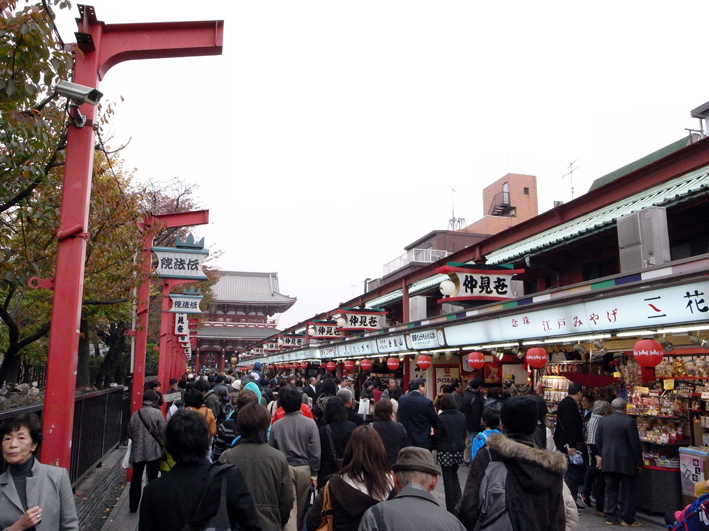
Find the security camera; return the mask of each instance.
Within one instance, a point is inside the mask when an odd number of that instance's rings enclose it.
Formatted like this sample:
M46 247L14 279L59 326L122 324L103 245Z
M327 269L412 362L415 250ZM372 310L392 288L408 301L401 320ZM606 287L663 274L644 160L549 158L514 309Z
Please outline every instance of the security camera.
M92 105L97 105L103 94L96 89L87 86L65 81L60 81L55 88L55 92L77 103L88 103Z

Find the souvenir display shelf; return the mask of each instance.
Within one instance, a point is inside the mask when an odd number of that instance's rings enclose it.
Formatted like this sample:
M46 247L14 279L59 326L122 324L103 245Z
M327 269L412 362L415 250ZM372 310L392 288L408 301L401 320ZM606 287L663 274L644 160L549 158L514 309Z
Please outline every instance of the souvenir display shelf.
M556 409L559 402L567 396L570 380L560 374L566 372L581 372L583 367L583 361L579 360L572 361L550 362L543 369L543 374L540 375L544 392L544 397L547 403L548 411L546 419L546 425L554 430L556 424Z

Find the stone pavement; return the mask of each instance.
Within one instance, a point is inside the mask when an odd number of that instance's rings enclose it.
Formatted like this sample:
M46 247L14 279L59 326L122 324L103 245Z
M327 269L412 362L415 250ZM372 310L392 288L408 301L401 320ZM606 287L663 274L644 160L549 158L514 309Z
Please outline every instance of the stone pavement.
M128 489L124 488L119 500L108 517L101 531L136 531L138 527L138 514L129 514ZM624 529L620 525L614 526L605 525L604 518L595 514L593 509L589 508L580 512L580 522L579 531L594 531L618 529ZM656 530L664 528L662 518L638 513L637 518L644 524L640 529L647 529ZM440 480L433 495L444 508L445 500L443 488L443 481ZM462 489L464 487L469 468L462 465L459 469L459 477Z

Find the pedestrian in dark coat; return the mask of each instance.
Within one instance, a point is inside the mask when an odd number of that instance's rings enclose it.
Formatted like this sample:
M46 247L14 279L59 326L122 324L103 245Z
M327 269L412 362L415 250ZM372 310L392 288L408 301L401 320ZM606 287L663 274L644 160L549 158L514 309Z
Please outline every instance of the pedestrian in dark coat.
M446 507L449 512L454 513L457 504L461 497L460 482L458 478L458 467L463 461L463 453L465 448L466 426L465 416L458 409L454 396L447 393L441 396L439 422L435 432L435 440L437 451L437 464L441 465L446 503Z
M210 448L211 438L207 422L203 415L190 410L181 410L171 417L166 429L166 447L177 463L170 472L150 483L144 489L143 501L140 508L139 531L173 531L183 529L187 522L195 520L203 527L208 519L216 515L220 501L222 475L226 475L227 489L227 511L232 529L261 531L256 511L245 481L238 467L232 467L216 476L205 493L199 514L195 514L211 468L218 465L210 463L207 457Z
M462 410L466 419L466 428L469 436L466 439L466 448L464 454L464 462L468 463L472 447L472 442L475 437L483 428L481 424L481 418L483 407L484 399L481 388L483 381L481 378L472 378L468 383L462 397Z
M325 412L324 423L319 429L321 452L321 459L317 485L318 489L323 488L330 476L339 472L340 468L337 463L336 459L342 459L351 435L357 426L352 422L347 420L347 414L341 399L336 396L327 401ZM334 451L330 444L330 439L333 439Z
M395 464L400 450L405 447L411 445L410 440L406 431L402 424L393 420L393 408L391 400L383 398L375 405L374 417L375 421L370 424L379 434L383 442L387 455L389 466Z
M643 466L642 450L635 419L625 415L627 404L624 399L616 398L611 403L613 413L599 420L596 433L596 446L601 456L601 466L605 479L605 487L604 513L606 520L606 524L619 523L615 513L615 509L621 490L620 509L622 525L630 526L641 525L635 523L634 483L636 478Z
M438 423L438 416L435 411L432 401L425 396L426 392L426 381L422 378L416 378L411 382L410 387L411 391L399 399L399 405L398 412L400 421L405 428L408 434L413 446L415 446L432 450L433 446L433 441L431 435L431 428L437 427Z
M579 403L583 395L581 384L571 383L568 390L568 395L557 405L557 423L554 433L554 439L556 446L559 451L568 455L570 460L578 451L583 459L580 464L569 463L565 477L565 481L574 499L577 500L579 485L583 485L585 475L587 458L582 416L579 407ZM579 508L586 508L583 504L579 503Z
M502 461L507 469L507 483L506 496L509 501L511 487L514 491L524 519L520 528L526 531L565 531L565 508L563 496L563 478L566 467L566 460L563 454L536 448L532 436L537 426L538 411L536 402L530 396L518 395L507 400L500 413L500 427L503 434L491 434L485 447L479 451L473 461L457 511L458 517L468 531L475 529L480 515L480 489L486 469L492 459Z

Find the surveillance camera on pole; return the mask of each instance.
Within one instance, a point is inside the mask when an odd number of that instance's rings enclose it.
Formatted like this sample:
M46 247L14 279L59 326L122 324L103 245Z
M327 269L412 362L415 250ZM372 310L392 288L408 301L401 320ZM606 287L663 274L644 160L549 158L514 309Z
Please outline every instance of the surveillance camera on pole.
M101 92L96 89L82 85L66 81L60 81L55 88L56 93L65 97L79 104L86 103L96 106L103 95Z

